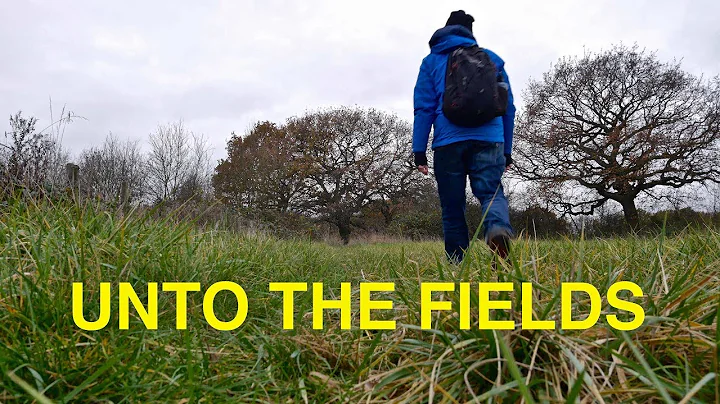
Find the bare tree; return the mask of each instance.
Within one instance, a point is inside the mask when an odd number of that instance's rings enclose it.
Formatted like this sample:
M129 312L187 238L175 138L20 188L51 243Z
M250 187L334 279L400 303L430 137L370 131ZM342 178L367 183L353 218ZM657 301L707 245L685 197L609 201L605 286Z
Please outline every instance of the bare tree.
M634 227L638 225L637 197L642 194L653 195L659 190L666 187L679 188L689 184L720 180L720 79L705 80L683 71L679 62L661 63L654 54L640 49L621 45L599 53L588 53L582 57L562 59L538 81L531 81L526 94L526 109L520 118L516 134L516 158L515 172L525 179L539 182L555 204L570 214L590 214L610 200L616 201L622 206L627 223Z
M146 184L147 194L153 203L179 200L182 196L186 198L189 191L193 196L199 192L205 192L209 179L209 152L206 140L201 136L196 135L185 128L184 123L180 121L166 125L159 125L155 133L150 135L150 142L151 150L146 159Z
M709 198L708 209L711 213L716 214L720 213L720 183L716 183L709 185L707 190Z
M142 200L145 189L145 180L143 170L143 157L138 143L129 141L121 142L111 133L106 138L101 148L94 147L82 152L80 156L79 166L82 173L81 180L81 188L88 194L101 197L107 200L114 200L120 196L123 182L128 184L129 197L131 201Z
M302 117L292 119L288 122L287 129L296 143L298 152L302 157L302 164L309 192L306 208L315 215L336 226L344 243L348 243L352 228L352 220L362 209L375 201L391 201L409 193L417 179L409 160L411 132L410 125L395 116L371 109L367 110L356 108L338 108L309 114Z
M38 120L34 117L24 118L21 111L10 117L10 132L5 132L5 141L0 142L0 169L2 173L3 189L7 191L9 186L18 186L33 191L44 192L48 185L47 181L50 177L53 166L52 158L57 148L55 142L42 132L37 132L35 127Z

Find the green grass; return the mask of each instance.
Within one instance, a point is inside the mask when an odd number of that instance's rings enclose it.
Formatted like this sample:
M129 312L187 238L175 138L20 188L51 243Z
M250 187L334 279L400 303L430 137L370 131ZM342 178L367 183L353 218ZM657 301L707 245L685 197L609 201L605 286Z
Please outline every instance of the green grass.
M54 206L49 202L12 201L0 210L0 402L51 401L113 402L194 401L219 402L508 402L718 402L718 339L720 292L720 232L688 232L677 238L543 241L527 240L515 243L512 262L493 272L489 251L481 244L473 246L462 266L448 265L442 258L442 243L357 244L346 247L198 230L191 224L131 215L126 219L93 207ZM560 282L581 281L594 284L603 296L612 283L625 279L639 284L646 296L635 300L645 308L646 322L637 330L622 333L607 326L603 315L614 310L603 300L602 317L596 326L583 331L463 330L452 312L435 314L433 330L420 330L419 282L436 281L517 282L516 293L502 294L512 301L513 311L494 311L494 319L511 319L520 324L520 282L534 282L534 308L537 318L550 319L560 316ZM147 282L201 282L203 289L218 281L233 281L243 286L251 302L247 321L235 331L214 331L203 318L201 292L188 295L188 330L175 330L175 295L159 292L159 330L145 330L138 316L132 315L129 330L118 330L116 283L131 282L144 302ZM280 293L268 293L268 282L326 282L326 297L339 295L339 282L353 282L353 330L340 330L337 310L326 313L324 330L312 330L312 292L296 295L295 330L282 330ZM357 283L363 281L394 281L397 291L385 295L395 301L396 330L371 332L358 330ZM100 281L114 283L111 325L100 331L84 332L72 320L71 282L85 283L85 318L94 319L99 313L98 294ZM219 318L231 318L237 307L230 294L219 294L214 305ZM587 302L579 298L574 303L575 312L588 311ZM458 303L455 293L443 296ZM477 309L471 320L477 325Z

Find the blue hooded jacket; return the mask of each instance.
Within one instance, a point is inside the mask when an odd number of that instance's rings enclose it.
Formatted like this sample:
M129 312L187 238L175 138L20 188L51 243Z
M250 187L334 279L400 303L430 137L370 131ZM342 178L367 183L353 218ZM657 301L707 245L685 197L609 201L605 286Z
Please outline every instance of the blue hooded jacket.
M436 31L429 42L431 53L423 59L414 91L414 107L413 152L425 153L431 129L434 125L432 149L457 142L468 140L478 140L492 142L504 142L504 154L511 154L514 125L515 107L511 88L509 92L508 108L506 114L476 128L465 128L453 124L443 115L442 108L448 54L458 47L465 47L477 44L471 31L461 25L450 25ZM493 52L485 49L491 59L497 67L504 81L510 85L508 77L504 69L504 61Z

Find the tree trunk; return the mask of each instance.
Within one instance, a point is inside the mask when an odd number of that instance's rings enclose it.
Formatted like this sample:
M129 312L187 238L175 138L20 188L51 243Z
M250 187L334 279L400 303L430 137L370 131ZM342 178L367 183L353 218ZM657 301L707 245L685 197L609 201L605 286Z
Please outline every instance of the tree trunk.
M350 221L348 220L341 219L337 224L340 236L342 240L344 245L347 245L349 242L351 230L350 223Z
M393 217L393 213L390 207L387 203L383 203L381 206L380 211L383 216L385 226L389 226L391 224Z
M620 202L622 206L625 219L628 224L632 230L636 230L639 226L639 216L637 208L635 204L635 199L631 197L621 201Z

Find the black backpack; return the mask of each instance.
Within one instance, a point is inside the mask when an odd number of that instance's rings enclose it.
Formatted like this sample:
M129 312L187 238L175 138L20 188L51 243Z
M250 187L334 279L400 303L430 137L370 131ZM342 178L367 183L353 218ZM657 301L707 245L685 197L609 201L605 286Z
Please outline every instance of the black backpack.
M450 122L463 127L478 127L497 117L505 114L508 102L508 86L503 81L498 69L484 50L476 45L464 48L458 48L449 54L445 80L445 87L443 105L443 113Z

